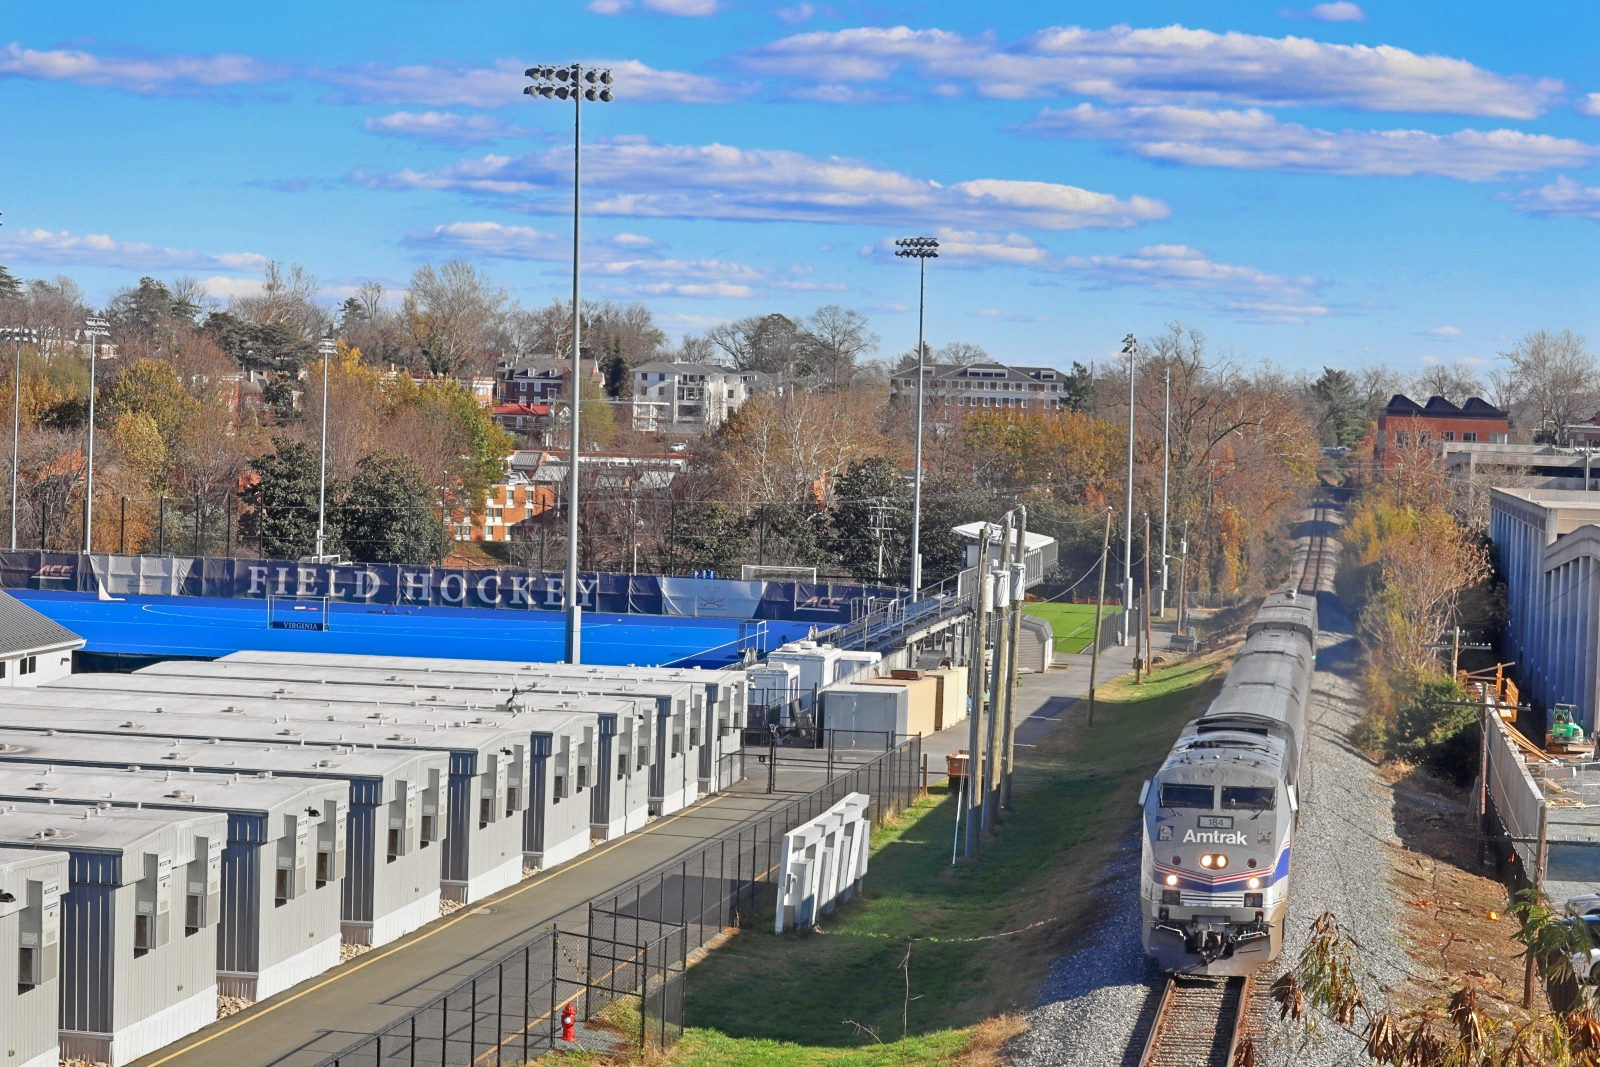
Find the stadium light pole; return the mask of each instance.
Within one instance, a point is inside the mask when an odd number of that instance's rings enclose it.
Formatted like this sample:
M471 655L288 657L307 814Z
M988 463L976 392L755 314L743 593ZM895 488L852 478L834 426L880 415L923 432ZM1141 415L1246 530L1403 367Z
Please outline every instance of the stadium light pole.
M913 525L911 548L910 601L915 602L920 596L922 569L920 549L920 508L923 468L925 361L924 329L925 319L925 291L926 263L928 259L937 258L938 240L930 237L915 237L896 240L896 257L917 259L919 266L919 308L917 354L916 418L914 474Z
M581 610L578 576L580 407L581 372L580 321L581 154L581 103L585 100L592 102L611 102L613 77L609 69L589 68L573 63L562 67L540 66L526 68L525 76L535 81L522 91L535 99L571 100L574 104L574 144L573 265L571 386L569 398L569 482L567 563L564 596L566 604L566 661L575 665L581 663Z
M319 344L318 350L323 363L321 413L319 479L319 508L315 555L319 564L325 561L325 520L329 372L330 359L337 353L337 342L330 338L325 338Z
M1163 454L1161 572L1161 584L1158 601L1159 607L1158 615L1165 619L1165 598L1167 594L1169 573L1168 565L1169 486L1170 464L1170 366L1164 370L1164 411Z
M98 316L91 316L85 319L84 333L89 339L90 384L88 402L88 420L83 553L92 552L93 494L97 345L97 337L109 335L106 320Z
M13 443L11 461L10 504L10 549L14 551L17 547L18 462L20 435L20 360L21 346L25 341L37 345L39 338L38 330L20 327L0 328L0 338L11 340L14 345L14 368L11 382L13 395Z

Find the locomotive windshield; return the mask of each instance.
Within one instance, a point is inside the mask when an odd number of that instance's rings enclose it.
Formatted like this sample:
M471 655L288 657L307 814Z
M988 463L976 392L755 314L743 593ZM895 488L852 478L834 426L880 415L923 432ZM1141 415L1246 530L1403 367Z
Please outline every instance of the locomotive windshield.
M1276 790L1271 787L1233 787L1225 786L1222 790L1222 810L1251 810L1255 811L1272 810L1275 805Z
M1193 808L1209 810L1214 806L1214 790L1212 786L1198 785L1163 784L1160 793L1160 803L1162 807L1171 809L1182 808Z

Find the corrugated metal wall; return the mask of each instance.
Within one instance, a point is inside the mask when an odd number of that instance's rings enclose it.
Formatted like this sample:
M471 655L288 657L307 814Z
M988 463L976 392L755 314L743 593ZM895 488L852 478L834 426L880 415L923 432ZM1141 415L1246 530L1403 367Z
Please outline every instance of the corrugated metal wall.
M272 864L264 864L262 852L268 847L256 842L243 843L230 841L223 851L223 900L221 922L218 936L216 966L219 971L256 972L260 967L259 950L261 922L261 880L273 877Z

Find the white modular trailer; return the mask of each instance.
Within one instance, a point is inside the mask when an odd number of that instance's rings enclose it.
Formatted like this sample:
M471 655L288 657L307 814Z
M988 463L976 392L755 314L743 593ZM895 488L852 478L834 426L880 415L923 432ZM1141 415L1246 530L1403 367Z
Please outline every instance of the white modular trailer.
M32 688L71 674L73 653L84 646L86 640L9 594L0 590L0 688Z
M822 691L820 695L821 709L819 724L822 729L863 733L892 733L901 737L908 733L909 715L909 690L903 685L845 683Z
M94 692L92 711L85 711L86 691L51 686L28 694L29 705L0 703L0 726L25 728L44 721L65 730L210 739L447 752L450 757L449 792L443 797L409 796L402 812L389 814L385 844L389 855L405 855L428 844L441 843L440 895L468 904L516 883L522 876L522 811L526 801L529 774L528 737L503 728L475 724L463 717L442 720L445 725L398 726L386 709L375 713L372 705L249 698L222 699L184 694Z
M227 840L222 853L222 901L217 937L216 975L219 995L262 1000L340 963L340 886L345 859L347 784L273 777L268 770L251 775L198 774L192 771L111 769L0 762L0 802L49 801L64 809L101 806L221 812L227 816Z
M0 847L0 960L16 963L16 982L0 978L0 1033L8 1050L7 1067L57 1067L60 1057L58 1030L61 897L68 884L69 857L65 852Z
M859 650L840 650L834 665L834 680L842 680L863 671L863 677L878 676L882 661L882 654L878 652Z
M429 846L437 840L434 827L447 823L449 755L438 751L413 752L345 746L333 747L142 736L107 737L103 734L0 728L0 762L50 763L58 766L172 768L214 773L254 775L263 771L282 777L348 783L349 799L345 838L341 915L342 939L349 944L378 946L403 936L439 916L439 858ZM407 804L423 800L419 847L403 854L389 854L386 829L392 817L403 822ZM438 818L438 803L446 803L446 819ZM119 715L109 728L118 728L127 718Z
M68 877L61 900L58 1017L60 1057L121 1066L216 1021L217 927L222 895L222 858L229 820L226 814L69 806L32 802L0 804L0 846L68 853Z
M610 840L643 827L648 822L648 762L636 769L634 763L634 740L642 729L649 738L655 716L654 701L564 694L547 698L517 699L512 723L528 718L536 737L542 729L540 715L573 716L581 722L586 742L566 759L555 756L545 789L535 782L531 797L554 796L559 788L562 799L575 797L588 814L587 835L594 840ZM564 819L578 819L578 812L563 811ZM530 803L530 819L537 814Z
M809 640L803 640L784 644L766 656L768 664L783 662L793 663L801 669L800 688L803 694L814 693L834 682L838 676L837 672L841 651L834 646Z
M554 673L561 665L390 657L241 653L215 661L165 661L125 677L141 691L169 688L182 692L227 690L285 702L313 697L347 707L364 702L372 714L381 716L434 715L493 719L498 708L539 706L593 695L654 702L656 709L649 746L649 813L657 816L677 811L698 799L702 763L709 776L712 760L702 758L705 725L718 719L716 709L744 696L730 681L711 677L731 672L668 671L672 679L657 681L597 677L580 667L567 677ZM78 675L65 687L115 687L115 682L92 681L92 675ZM709 706L707 687L720 685L716 707Z
M738 749L747 714L748 680L743 669L653 668L557 664L312 653L242 651L207 663L172 661L148 667L139 674L183 675L276 681L295 680L302 693L306 685L397 685L415 690L418 701L444 702L455 692L457 701L473 702L479 698L469 694L486 692L497 699L532 691L576 692L627 697L643 695L645 685L658 698L657 749L666 761L652 767L653 814L665 814L681 809L714 787L716 761L725 753ZM697 689L705 695L698 703L690 697L682 708L677 702ZM672 738L679 738L679 750L675 754ZM685 757L692 767L677 765Z

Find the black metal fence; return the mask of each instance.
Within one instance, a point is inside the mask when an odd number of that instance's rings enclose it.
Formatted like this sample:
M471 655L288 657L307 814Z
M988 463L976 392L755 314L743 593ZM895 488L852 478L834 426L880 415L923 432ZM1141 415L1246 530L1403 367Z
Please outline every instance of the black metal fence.
M921 786L921 739L917 736L842 774L768 816L739 827L681 859L654 870L618 892L589 902L587 932L547 931L489 965L448 992L321 1063L318 1067L516 1067L555 1048L607 1051L670 1046L681 1036L684 1024L685 974L689 957L742 926L753 925L773 903L772 884L785 833L819 815L851 792L870 796L868 815L874 821L904 809L917 799ZM570 1004L576 1017L574 1041L563 1040L562 1015ZM718 777L742 771L742 756L718 760Z

